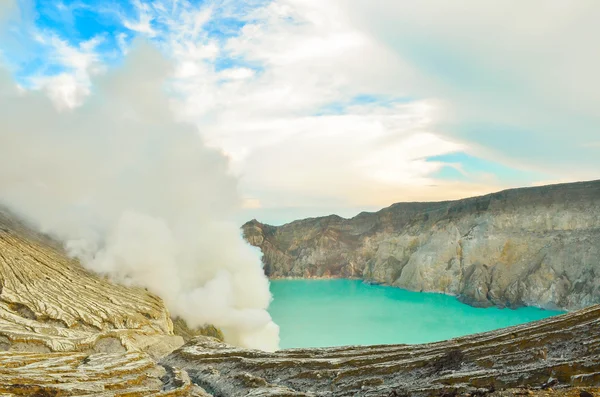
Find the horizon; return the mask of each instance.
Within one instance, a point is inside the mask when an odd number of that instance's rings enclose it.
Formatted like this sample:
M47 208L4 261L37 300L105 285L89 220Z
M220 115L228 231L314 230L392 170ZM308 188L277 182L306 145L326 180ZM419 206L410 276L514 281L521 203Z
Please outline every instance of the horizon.
M600 32L594 22L600 14L600 7L592 0L566 6L556 2L494 2L487 4L466 0L452 6L440 1L417 4L333 0L326 3L313 0L258 0L246 2L232 0L96 2L90 1L0 0L0 69L19 91L47 96L64 116L85 106L99 94L106 77L118 72L147 44L157 53L146 52L140 64L164 63L166 72L159 76L168 97L168 109L178 121L191 125L205 144L225 156L229 173L237 179L240 205L235 219L250 218L256 213L278 223L329 212L345 216L402 202L454 200L512 188L592 179L600 165L600 143L598 139L600 94L592 91L600 59L585 43L591 32Z
M335 213L330 213L324 214L328 210L316 209L309 209L309 211L324 213L323 215L301 217L297 217L288 221L278 221L278 214L272 210L265 214L267 218L274 215L271 219L275 219L275 223L268 222L255 217L251 219L243 221L242 225L254 221L271 226L283 226L296 221L334 216L340 217L346 220L354 218L362 213L373 214L398 204L427 203L432 203L453 202L468 199L483 197L512 190L531 189L576 184L600 182L600 178L587 180L568 182L562 182L551 184L528 186L522 186L512 187L480 195L447 200L423 201L401 201L393 203L383 207L370 210L346 208L346 213L351 214L346 216ZM291 217L299 213L306 213L307 209L293 208L280 208L276 210L282 213L287 217ZM359 212L353 212L354 209Z

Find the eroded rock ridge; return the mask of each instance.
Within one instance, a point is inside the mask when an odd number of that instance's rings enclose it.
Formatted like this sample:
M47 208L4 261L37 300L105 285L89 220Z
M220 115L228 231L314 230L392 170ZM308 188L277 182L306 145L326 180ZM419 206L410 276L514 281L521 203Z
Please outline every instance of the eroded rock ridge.
M5 396L155 396L202 396L203 391L192 383L185 372L158 364L157 360L184 344L184 337L175 334L172 320L161 299L142 288L121 286L87 271L77 261L67 257L59 244L46 236L36 232L4 208L0 207L0 395ZM191 330L178 319L178 327L196 336L202 330Z
M265 273L272 278L297 277L301 278L344 277L357 278L416 291L441 292L458 296L463 301L475 306L495 306L504 307L535 306L551 309L578 309L600 302L600 181L587 182L508 190L484 196L454 201L410 203L398 203L374 213L362 213L351 219L345 219L335 215L296 221L279 227L267 225L254 220L243 225L245 239L262 250Z
M196 339L165 358L162 363L186 370L193 382L217 396L424 396L544 395L548 396L578 387L596 387L600 382L600 306L595 306L584 310L524 325L441 342L418 345L353 346L315 349L292 349L270 353L235 348L208 338Z
M0 396L129 396L265 397L282 396L497 396L528 395L572 397L598 395L600 380L600 305L539 322L438 343L414 346L403 345L298 349L269 353L233 347L205 334L222 337L218 329L210 326L203 330L190 329L181 319L171 320L162 300L144 289L117 285L82 268L78 262L68 258L56 242L32 230L0 207Z

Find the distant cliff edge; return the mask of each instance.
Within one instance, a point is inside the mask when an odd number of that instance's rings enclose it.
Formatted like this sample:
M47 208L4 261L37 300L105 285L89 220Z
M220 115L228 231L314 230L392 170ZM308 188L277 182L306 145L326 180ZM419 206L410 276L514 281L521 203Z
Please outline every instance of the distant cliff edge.
M247 242L262 249L265 272L271 278L294 277L302 278L357 277L370 282L386 284L417 291L439 292L456 295L465 303L480 307L495 306L504 307L537 306L550 309L577 309L600 302L600 181L595 181L508 190L484 196L453 201L437 202L398 203L374 213L362 213L351 219L345 219L334 215L297 221L278 227L268 225L252 220L242 227Z

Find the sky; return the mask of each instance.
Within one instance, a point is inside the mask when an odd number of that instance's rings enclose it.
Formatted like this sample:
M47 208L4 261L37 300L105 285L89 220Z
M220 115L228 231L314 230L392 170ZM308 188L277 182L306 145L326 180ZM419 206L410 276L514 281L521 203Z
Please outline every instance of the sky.
M41 91L65 114L85 104L105 74L121 67L131 51L142 42L151 43L173 66L163 89L169 94L169 108L179 121L193 125L206 144L227 156L231 173L236 176L243 205L238 222L254 218L276 225L299 218L334 213L345 216L378 209L399 201L429 201L461 198L509 188L600 178L600 54L595 39L600 36L600 3L595 0L571 2L552 0L513 1L444 0L400 1L370 0L221 0L185 1L0 0L0 67L7 71L23 91Z

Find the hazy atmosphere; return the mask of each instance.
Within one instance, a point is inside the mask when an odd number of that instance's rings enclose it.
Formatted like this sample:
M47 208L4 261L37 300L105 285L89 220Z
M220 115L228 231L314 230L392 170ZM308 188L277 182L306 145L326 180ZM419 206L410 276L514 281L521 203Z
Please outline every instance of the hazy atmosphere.
M171 66L163 85L173 117L191 124L207 145L223 153L237 179L244 212L236 218L239 224L253 217L277 224L302 217L337 213L347 216L404 201L460 198L506 188L594 178L600 164L599 118L600 92L590 88L597 85L600 54L592 49L600 11L595 0L570 3L559 1L510 2L447 1L399 2L348 0L158 1L105 2L87 1L4 1L0 46L3 68L21 90L34 90L48 95L62 115L94 98L104 76L123 67L142 40L157 49ZM153 58L138 60L144 67L153 67Z
M283 270L262 266L260 250L245 243L239 226L252 219L278 226L301 218L335 214L350 218L362 211L375 211L397 202L452 200L506 189L595 179L600 169L600 55L593 39L600 35L598 1L476 1L280 0L150 1L0 0L0 203L64 243L67 252L87 268L126 285L139 285L160 296L173 315L183 317L191 327L212 324L222 330L228 343L272 351L279 347L279 330L267 310L272 299L268 277L372 277L375 282L458 295L458 282L429 288L427 271L411 270L412 280L406 275L413 262L384 259L397 268L377 274L382 248L357 264L344 254L334 269L320 269L318 261L334 250L302 258L292 232L290 252L263 253L268 260L295 256L300 265ZM555 309L575 307L571 300L557 304L564 283L519 296L519 304ZM398 239L407 247L390 255L409 252L429 266L433 254L416 252L429 241ZM503 246L481 248L482 261L513 249L510 241ZM256 234L253 244L259 246L271 236L259 226L246 232ZM314 246L326 247L337 235L319 240ZM458 262L441 256L450 273ZM457 231L430 241L450 241ZM578 214L569 219L570 225L587 219Z
M600 0L0 0L0 396L171 396L194 397L289 396L348 397L600 397L600 50Z

